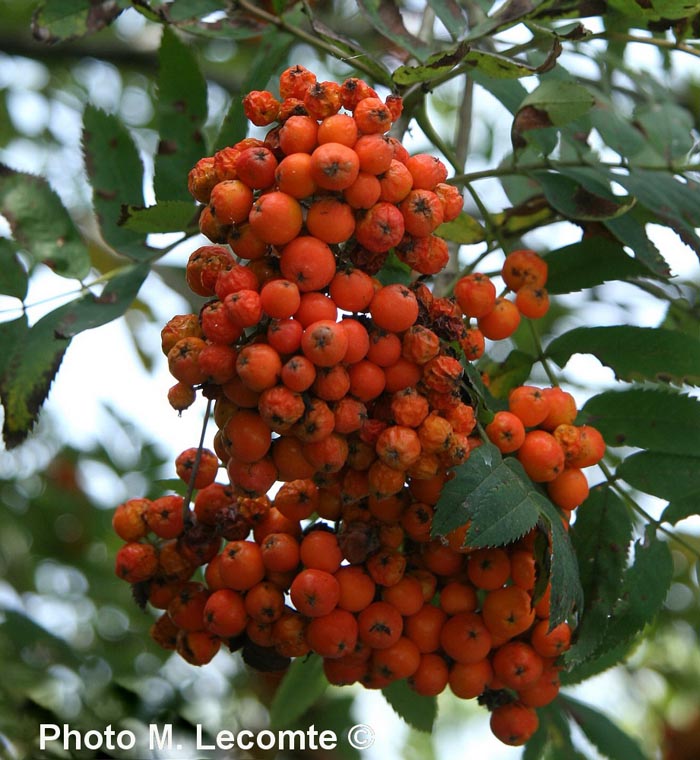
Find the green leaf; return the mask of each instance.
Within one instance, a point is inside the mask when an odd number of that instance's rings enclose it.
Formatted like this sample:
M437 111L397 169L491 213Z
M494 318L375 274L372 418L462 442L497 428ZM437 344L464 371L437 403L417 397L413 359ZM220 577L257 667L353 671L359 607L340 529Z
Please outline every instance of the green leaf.
M681 332L694 338L700 341L700 300L693 303L684 298L676 298L669 305L665 318L661 324L661 327Z
M562 368L575 353L593 354L605 365L612 368L617 378L624 381L646 380L682 384L700 385L700 342L684 334L665 329L621 325L617 326L585 327L575 328L554 339L546 349L546 355Z
M623 501L605 484L592 489L590 495L576 511L576 519L571 530L572 543L578 559L579 575L584 597L584 607L573 646L564 656L569 665L583 662L595 653L603 640L611 612L620 595L627 562L628 549L632 536L632 521L629 511Z
M643 451L627 456L617 469L616 475L624 480L636 489L670 501L680 500L700 495L700 483L697 476L700 471L700 456L689 456L651 451Z
M604 99L598 95L595 106L590 113L591 124L599 132L605 143L619 154L627 158L631 158L646 149L648 144L644 134L627 115L623 115L612 101Z
M695 0L655 0L648 5L641 5L634 0L611 0L610 7L623 15L632 19L644 19L645 25L649 21L658 21L662 19L681 19L696 14L700 8Z
M635 740L622 730L606 716L597 710L571 697L562 695L560 699L560 703L571 718L580 728L588 739L602 755L610 760L649 760Z
M663 161L667 164L676 159L683 159L691 152L694 142L692 133L694 128L692 114L687 110L672 102L663 103L653 102L637 108L634 115L634 121L643 131L648 146L656 150Z
M574 612L580 612L584 602L577 559L573 549L568 531L564 528L561 517L561 513L543 496L540 503L542 517L548 529L551 549L549 559L550 569L551 599L549 620L552 627L571 619Z
M202 130L207 114L207 86L192 49L178 38L174 32L164 27L159 57L157 120L160 139L155 160L155 172L154 183L157 200L190 200L187 184L188 173L205 152Z
M293 725L323 694L329 686L323 671L323 659L315 654L308 657L294 659L276 692L270 708L270 727L277 730Z
M620 280L649 275L648 269L637 260L627 255L620 244L602 237L589 237L580 241L549 252L546 256L548 267L547 290L552 294L558 294L575 292L613 280Z
M576 120L585 114L593 107L595 100L593 94L585 87L575 82L558 79L549 79L544 81L524 98L521 104L518 116L523 109L533 109L538 115L542 122L540 127L562 126Z
M667 522L673 525L682 520L692 516L700 514L700 489L697 493L672 501L664 510L660 518L661 522Z
M667 543L655 537L650 527L646 538L635 543L634 563L626 571L619 601L613 612L602 648L606 651L621 642L630 641L650 623L661 610L673 577L673 560Z
M379 34L399 46L399 48L409 52L420 61L424 60L429 57L432 52L430 46L409 32L405 26L400 12L395 3L390 0L358 0L357 5L363 15Z
M483 225L470 215L464 212L452 221L443 223L436 229L434 234L447 240L462 245L469 245L479 243L486 239L486 233Z
M88 251L75 225L58 196L49 186L46 180L34 175L18 172L0 164L0 212L9 222L15 241L27 253L32 265L41 262L45 264L58 274L70 278L83 278L90 270L90 261Z
M434 723L437 716L437 700L433 697L426 697L419 695L408 686L404 678L394 682L382 689L382 693L395 712L410 726L421 731L432 732Z
M659 250L649 238L647 234L645 220L636 218L642 214L637 214L638 207L618 217L603 220L603 225L622 243L632 249L637 260L658 276L666 278L671 276L671 269Z
M658 389L634 388L622 391L607 391L589 399L581 411L581 421L596 427L610 446L632 446L672 454L700 456L700 402L695 398Z
M461 42L458 46L448 51L433 54L420 65L399 67L391 77L397 86L406 86L430 81L439 77L443 77L459 66L459 71L470 70L478 70L488 77L493 78L516 79L534 75L551 67L561 48L558 43L542 65L535 67L499 54L471 48L466 42Z
M569 219L588 221L599 221L617 217L627 212L634 204L634 198L614 196L610 189L601 182L587 181L587 187L582 184L580 177L565 176L564 172L542 171L533 171L530 176L541 184L543 192L551 206ZM570 175L574 172L566 172Z
M487 36L491 36L494 32L506 29L528 18L536 16L538 10L552 4L551 0L507 0L494 14L475 26L468 35L466 39L474 40Z
M5 411L3 435L7 447L12 448L23 442L34 425L72 337L84 330L102 325L122 315L132 302L149 271L146 265L140 264L127 267L109 281L99 296L89 293L51 312L42 318L27 331L6 359L0 379L0 395Z
M486 443L474 450L467 461L456 469L455 477L444 485L436 509L432 525L432 536L444 536L467 523L471 522L465 542L472 547L500 546L517 540L536 525L541 511L548 501L525 480L520 463L512 458L503 459L498 449L493 445Z
M447 75L458 65L463 62L470 49L469 45L463 42L454 48L431 55L420 65L406 65L398 67L392 75L393 83L401 87L424 82Z
M167 16L168 22L177 23L192 19L197 19L210 14L218 10L224 10L226 7L224 0L178 0L178 2L162 6L163 11Z
M192 201L177 201L162 201L152 206L147 207L139 206L123 206L120 223L125 228L142 234L178 232L183 231L193 234L198 230L198 222L199 210Z
M88 105L84 111L83 147L86 165L93 192L93 202L103 238L118 252L141 259L151 256L153 252L146 247L143 235L120 226L119 221L123 204L143 205L143 166L137 149L128 131L117 117Z
M700 206L697 202L699 187L698 182L687 178L683 181L670 172L656 172L634 168L626 175L610 173L612 177L624 187L657 218L676 232L686 244L690 246L696 253L700 253L700 239L695 230L700 227Z
M15 352L24 342L29 328L26 314L16 319L0 323L0 345L2 345L2 351L0 351L0 385L11 357Z
M275 29L274 32L265 35L258 44L256 53L250 65L249 74L241 91L245 92L266 89L272 77L285 59L290 47L294 43L294 38ZM233 145L245 137L248 129L248 122L245 116L241 97L234 96L214 143L215 150L219 150L225 147Z
M377 279L384 285L395 283L399 283L408 285L412 279L412 271L410 267L399 259L392 250L389 254L382 267L376 275Z
M28 282L28 278L27 273L16 254L16 250L17 246L11 241L4 238L0 238L0 293L9 296L23 300L27 294Z
M45 43L53 43L97 32L110 24L130 3L120 0L97 0L87 3L83 0L45 0L36 7L32 22L32 31L35 38Z
M447 30L453 39L458 39L465 33L469 25L468 18L456 0L431 0L430 6Z
M496 399L507 400L509 392L517 386L524 384L530 375L535 358L529 354L518 349L514 349L503 362L499 362L489 359L479 362L479 369L487 373L489 380L489 390Z

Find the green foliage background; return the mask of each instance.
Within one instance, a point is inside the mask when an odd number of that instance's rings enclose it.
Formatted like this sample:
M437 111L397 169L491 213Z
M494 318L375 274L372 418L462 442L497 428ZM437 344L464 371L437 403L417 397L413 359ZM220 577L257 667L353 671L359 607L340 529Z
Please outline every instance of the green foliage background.
M168 457L147 420L137 426L114 408L105 409L102 441L77 449L41 408L77 334L123 318L146 371L162 360L152 342L160 327L152 294L166 288L196 311L199 304L186 287L177 245L197 232L196 209L186 190L186 174L197 159L246 135L240 95L269 86L287 63L301 61L337 80L355 74L404 95L406 139L412 150L433 150L451 166L452 181L465 188L465 213L440 231L453 245L453 263L434 287L446 293L460 273L478 267L498 269L504 252L526 243L547 253L554 308L535 328L526 325L485 365L492 383L479 394L482 414L498 408L516 383L560 381L585 401L579 421L597 425L610 447L589 500L578 510L569 541L549 500L487 446L463 467L436 514L436 531L446 531L470 518L491 543L505 543L540 520L553 535L551 571L562 619L576 606L580 620L576 643L568 654L564 695L541 713L541 729L524 751L525 758L610 757L680 757L698 736L682 731L698 717L700 599L697 570L700 542L692 527L700 510L700 369L698 137L700 126L700 6L691 0L593 2L514 0L493 7L489 0L421 2L220 2L209 0L79 2L0 0L0 215L7 221L0 239L0 381L5 449L0 452L0 758L97 757L96 753L37 750L38 724L63 721L84 730L111 724L138 730L152 722L172 722L185 743L198 723L208 731L316 724L343 733L355 720L355 691L328 689L313 662L296 664L281 689L224 655L201 672L159 652L147 637L151 616L140 611L111 570L118 541L110 532L110 492L96 493L88 473L154 498L167 490ZM412 728L401 756L438 757L460 724L482 712L445 695L436 706L393 688L385 698ZM639 702L635 713L606 715L610 703L573 687L616 665L621 690ZM31 284L48 273L74 287L74 297L36 320L28 293ZM592 386L576 368L572 356L595 356L609 372ZM691 276L675 277L667 245ZM480 494L479 508L470 514L464 491ZM520 755L492 744L493 757ZM642 55L653 64L653 73L637 68ZM173 244L154 235L180 232ZM337 756L357 755L344 743ZM651 325L644 310L663 316Z

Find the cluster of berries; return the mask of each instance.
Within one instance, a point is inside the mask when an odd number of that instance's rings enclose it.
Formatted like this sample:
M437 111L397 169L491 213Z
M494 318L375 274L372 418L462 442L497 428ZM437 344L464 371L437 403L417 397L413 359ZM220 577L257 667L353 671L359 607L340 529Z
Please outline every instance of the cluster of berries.
M280 100L267 91L248 93L243 102L250 122L272 127L263 140L248 138L198 162L189 175L189 189L202 206L199 229L212 241L191 254L185 275L193 292L208 299L198 314L174 316L162 330L162 347L176 383L167 394L179 412L191 405L198 390L213 403L214 449L192 448L179 455L175 467L193 497L134 498L117 507L112 524L125 543L117 555L116 574L133 585L138 599L163 612L151 630L154 640L196 665L210 662L223 643L259 670L283 672L293 658L318 653L330 682L380 688L403 678L420 694L436 695L448 686L461 698L479 697L491 708L493 733L508 744L524 743L538 725L534 708L553 700L558 688L556 657L568 646L570 631L566 622L549 630L547 593L535 595L534 532L511 546L476 550L465 546L466 526L439 540L432 535L432 517L444 484L482 441L462 361L481 357L485 340L509 337L522 316L534 318L546 312L546 263L531 250L508 255L501 275L516 299L500 298L488 276L474 273L458 281L453 298L436 298L420 277L439 273L447 263L449 250L435 229L460 214L463 202L440 160L425 154L410 156L399 142L385 134L402 111L399 97L382 99L361 79L321 83L303 66L294 66L280 75ZM577 507L568 479L602 453L587 428L573 426L576 404L564 391L523 387L512 393L509 411L498 412L485 431L503 453L516 453L533 481L548 482L552 499L566 509ZM382 283L376 276L391 251L417 275L410 284ZM215 481L224 468L229 482Z

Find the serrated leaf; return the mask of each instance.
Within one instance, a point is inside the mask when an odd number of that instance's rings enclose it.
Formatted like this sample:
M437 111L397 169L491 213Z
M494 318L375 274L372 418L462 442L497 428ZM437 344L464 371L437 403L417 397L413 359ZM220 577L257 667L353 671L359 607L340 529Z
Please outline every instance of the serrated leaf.
M693 0L655 0L648 4L641 4L633 0L610 0L610 7L627 17L631 19L642 19L646 23L662 19L681 19L696 14L699 9L698 3Z
M668 544L652 535L648 535L645 539L636 542L633 563L626 572L619 601L614 609L608 627L602 649L607 650L621 642L629 641L642 631L645 626L651 622L661 610L673 577L673 561Z
M435 698L422 696L410 689L405 680L402 679L394 682L382 689L382 693L395 712L410 726L420 731L432 732L437 713L437 702Z
M276 692L270 708L270 728L275 729L282 729L292 725L321 697L328 687L328 683L323 672L323 659L315 654L308 657L294 659Z
M17 246L11 241L5 238L0 238L0 294L9 296L23 300L27 294L28 282L28 278L27 273L16 254L16 250Z
M406 29L400 12L396 4L390 0L358 0L357 5L363 15L379 34L397 45L400 50L405 50L420 61L425 60L432 52L429 46Z
M26 314L22 314L19 318L0 323L0 344L3 348L0 352L0 384L10 359L18 347L22 345L25 339L29 328Z
M700 456L700 403L696 398L655 389L634 388L622 391L607 391L588 400L581 411L581 421L596 427L610 446L632 446L672 454Z
M577 559L573 549L568 531L563 526L560 512L549 501L543 497L540 503L541 515L547 525L551 544L550 567L551 599L549 620L552 627L564 621L571 621L574 612L580 613L584 602Z
M89 293L51 312L42 318L27 331L6 360L0 380L0 394L5 411L3 434L6 446L10 448L17 446L27 437L37 418L72 337L84 330L99 326L115 319L123 314L135 297L149 270L146 265L140 264L127 267L109 281L99 296Z
M173 31L164 27L159 56L157 118L159 141L155 162L154 186L157 200L190 200L187 186L187 174L205 152L202 129L207 116L207 86L192 49L178 38Z
M454 478L444 484L433 519L432 536L444 536L470 521L465 543L474 547L499 546L517 540L536 525L543 505L547 501L543 495L529 486L522 476L520 463L512 458L504 459L497 448L490 444L483 444L474 450L467 461L456 469Z
M700 342L685 334L665 329L621 325L617 326L585 327L575 328L552 340L546 349L546 355L562 368L575 353L593 354L605 365L612 368L617 378L624 381L649 380L670 383L700 385Z
M137 232L143 235L153 233L167 233L184 231L191 234L197 231L199 210L192 201L161 201L155 205L147 207L139 206L122 206L121 215L119 222L124 228Z
M602 221L604 227L608 230L622 243L632 249L636 258L653 273L661 277L668 277L672 274L670 267L656 246L649 238L647 234L645 221L637 218L636 209L632 209L630 212L618 217L606 219Z
M602 183L589 182L586 188L580 180L566 175L562 172L546 171L533 171L530 176L540 184L545 195L551 206L569 219L585 221L599 221L618 217L627 213L634 204L634 198L628 196L622 197L616 196Z
M434 234L449 241L462 245L470 245L482 242L486 239L486 233L484 227L474 217L464 212L455 219L449 222L442 223L435 231Z
M672 228L696 253L700 253L700 239L695 230L700 227L700 209L697 199L700 186L697 181L687 178L683 181L670 172L655 172L634 168L626 175L611 175L657 218L664 224Z
M602 755L610 760L649 760L635 740L623 731L612 721L606 716L597 710L569 696L562 696L559 701L568 714Z
M109 25L130 3L119 0L97 0L87 3L83 0L45 0L36 8L32 21L32 31L35 38L45 43L54 43L97 32Z
M700 482L697 475L700 470L700 456L691 456L647 451L643 451L627 456L617 469L616 475L624 480L636 489L670 501L683 499L700 494Z
M490 359L479 362L479 369L485 372L489 378L489 390L494 397L502 400L506 400L510 391L516 386L524 384L530 375L535 358L529 354L518 349L514 349L503 362L498 362Z
M90 261L88 251L75 225L58 196L50 187L46 180L37 176L15 171L0 164L0 212L9 222L15 241L27 254L32 264L44 263L58 274L65 277L81 279L90 271Z
M139 206L143 204L143 166L137 149L127 129L115 116L88 105L85 110L83 120L83 145L86 167L93 193L93 202L103 238L118 252L141 259L151 256L152 252L146 247L144 237L119 225L121 210L124 204Z
M637 260L627 255L620 244L602 237L589 237L578 242L549 252L546 256L548 267L547 290L552 294L558 294L576 292L613 280L622 280L649 275L648 269Z
M660 520L662 522L666 522L674 525L682 520L695 515L700 515L700 490L696 493L673 501L663 510Z
M566 664L573 665L583 662L596 652L604 638L611 612L620 595L627 561L628 548L632 537L632 520L626 505L606 484L592 489L590 495L576 511L576 519L571 531L572 543L578 559L579 575L584 597L584 607L574 643L565 655Z

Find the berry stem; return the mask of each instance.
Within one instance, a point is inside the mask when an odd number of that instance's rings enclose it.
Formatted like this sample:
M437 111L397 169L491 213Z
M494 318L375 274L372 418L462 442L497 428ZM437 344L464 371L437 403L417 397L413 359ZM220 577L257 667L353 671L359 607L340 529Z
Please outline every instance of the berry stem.
M553 387L559 387L559 380L555 372L554 372L544 351L540 338L533 320L529 319L527 321L529 325L532 338L535 345L538 360L541 364L549 380Z
M194 485L201 461L205 437L212 408L213 400L210 398L208 399L198 446L190 477L186 494L183 501L183 519L185 524L188 524L191 520L190 504L194 490Z
M605 462L601 461L598 465L608 484L628 506L631 509L643 518L651 527L667 536L695 557L700 559L700 552L671 529L665 527L660 520L656 519L650 514L618 483L616 475L610 469Z

